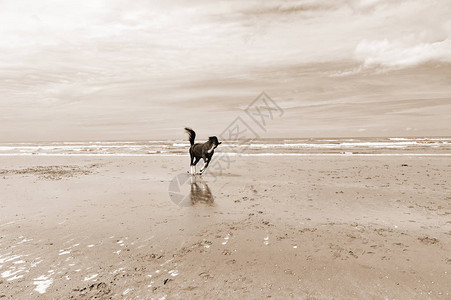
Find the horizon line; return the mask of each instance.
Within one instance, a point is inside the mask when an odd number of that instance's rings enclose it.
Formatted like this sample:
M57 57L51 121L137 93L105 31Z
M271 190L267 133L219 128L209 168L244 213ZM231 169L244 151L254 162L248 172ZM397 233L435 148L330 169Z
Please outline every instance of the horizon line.
M370 139L368 138L377 139L391 139L395 138L406 139L436 138L451 139L451 135L420 135L416 136L344 136L316 137L310 136L312 137L259 137L250 140L260 140L283 139L316 139L320 140L329 139ZM155 142L162 141L160 142L173 141L183 141L186 139L132 139L128 140L124 139L107 139L103 140L99 139L97 140L41 140L19 141L0 141L0 144L21 144L44 143L92 143L115 142L121 143L128 142L130 143L134 142L138 142L151 141ZM222 141L232 141L234 140L225 139Z

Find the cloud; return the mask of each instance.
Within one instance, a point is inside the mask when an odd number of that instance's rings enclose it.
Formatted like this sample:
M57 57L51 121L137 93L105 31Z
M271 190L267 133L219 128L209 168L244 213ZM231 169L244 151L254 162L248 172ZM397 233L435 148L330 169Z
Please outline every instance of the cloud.
M245 15L253 15L255 16L270 15L274 16L281 15L299 13L314 12L318 12L331 10L340 8L343 4L338 1L324 1L306 0L301 1L269 1L261 2L263 1L251 2L246 2L241 6L236 7L237 11Z
M0 128L11 128L28 120L32 129L36 120L46 121L56 114L68 124L78 124L80 118L91 124L98 115L105 115L104 124L125 123L140 116L154 120L161 127L183 119L179 116L165 120L173 111L183 107L183 116L196 114L199 110L198 102L204 101L225 109L221 113L228 114L238 102L268 88L289 95L291 90L301 90L303 85L311 92L310 99L338 97L324 81L331 83L340 82L335 88L344 90L355 85L354 78L351 84L348 79L370 67L395 68L399 69L432 61L450 61L451 22L447 20L451 14L450 0L412 0L408 1L374 0L212 0L175 1L157 0L102 0L90 1L68 0L2 0L0 7L0 107L15 118L15 123L0 120ZM443 80L439 80L435 89L449 94ZM292 96L293 103L299 103L303 97ZM358 90L341 98L360 95ZM206 80L222 83L209 86ZM374 93L369 82L365 90ZM399 94L399 87L392 89L392 94ZM129 109L128 114L123 113L124 107ZM11 130L10 136L16 136L15 131ZM207 111L209 105L201 105ZM68 127L61 126L62 133Z
M122 0L84 2L74 1L38 0L32 1L16 0L2 2L0 13L0 53L4 58L0 65L13 65L24 64L28 58L35 62L55 51L64 52L67 61L78 63L80 55L93 57L87 63L93 65L107 61L112 63L106 66L111 69L118 61L130 63L128 70L139 60L139 65L170 74L179 74L181 70L205 71L212 68L214 72L226 68L237 69L272 64L304 64L356 59L360 62L382 61L380 52L396 48L404 49L413 45L397 45L405 32L425 31L425 35L441 42L450 35L444 34L450 30L442 28L451 12L445 0L431 0L434 6L421 0L405 1L371 0L297 0L241 1L207 1L203 0L170 2L137 0L132 3ZM415 42L428 44L430 40L420 37Z
M446 39L441 41L429 43L421 43L415 44L411 42L407 43L402 41L391 41L386 39L369 41L364 40L359 43L355 50L355 57L358 61L362 62L365 67L373 67L382 66L392 68L398 68L414 66L432 61L451 62L451 39Z
M368 29L372 28L372 31L365 31L369 35L359 40L355 46L352 58L361 64L361 69L381 67L385 69L398 69L415 66L430 62L451 62L451 23L449 19L451 8L446 1L434 0L427 4L423 1L403 1L391 2L386 0L370 1L354 1L353 7L360 7L367 13L365 18L368 22L366 24Z

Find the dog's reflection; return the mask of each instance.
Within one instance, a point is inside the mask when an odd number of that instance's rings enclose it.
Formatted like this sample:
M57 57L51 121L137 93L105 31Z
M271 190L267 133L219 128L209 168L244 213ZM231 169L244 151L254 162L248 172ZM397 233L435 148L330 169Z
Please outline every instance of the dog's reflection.
M191 176L191 187L190 196L191 204L194 205L198 203L203 203L209 205L213 205L214 201L213 195L207 183L199 177L195 176Z

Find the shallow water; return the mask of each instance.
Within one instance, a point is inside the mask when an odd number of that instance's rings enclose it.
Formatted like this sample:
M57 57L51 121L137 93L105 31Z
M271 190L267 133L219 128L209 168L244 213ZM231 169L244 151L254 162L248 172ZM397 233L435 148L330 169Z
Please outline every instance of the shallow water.
M276 155L289 153L294 155L311 154L386 154L395 153L444 154L451 153L451 137L438 137L428 138L424 137L410 138L403 138L393 137L391 138L340 138L332 139L328 138L318 139L307 138L303 139L255 139L246 143L235 141L225 141L216 151L217 153L239 155ZM46 155L95 156L169 156L186 155L189 145L188 141L173 140L159 141L137 141L73 142L25 143L0 143L0 155L12 156L27 155Z

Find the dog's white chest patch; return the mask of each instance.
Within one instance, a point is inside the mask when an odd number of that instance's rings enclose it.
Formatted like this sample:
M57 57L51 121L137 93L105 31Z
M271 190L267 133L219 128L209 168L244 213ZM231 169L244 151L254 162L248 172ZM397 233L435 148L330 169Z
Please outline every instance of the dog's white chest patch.
M214 149L215 145L211 145L213 146L206 152L211 153Z

